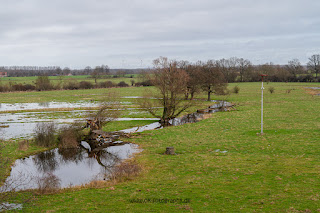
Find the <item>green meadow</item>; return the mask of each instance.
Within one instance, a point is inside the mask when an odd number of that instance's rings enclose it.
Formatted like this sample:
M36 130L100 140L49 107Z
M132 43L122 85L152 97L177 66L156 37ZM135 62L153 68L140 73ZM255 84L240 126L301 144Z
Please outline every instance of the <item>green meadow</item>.
M77 82L86 81L90 82L94 84L96 80L89 75L75 75L73 76L49 76L49 78L50 82L54 85L61 84L69 83L67 82L73 81ZM137 83L139 81L138 76L138 74L134 74L130 75L127 74L127 75L115 77L113 75L103 76L100 77L96 79L97 83L101 82L110 81L114 83L118 83L122 81L126 82L127 84L131 85L131 80L133 80ZM36 81L37 77L38 76L33 76L29 77L9 77L1 78L0 81L1 84L29 84L34 85Z
M230 93L226 96L213 96L217 100L227 100L235 105L234 110L215 113L200 122L138 133L125 140L138 144L143 151L132 158L143 168L139 174L115 183L108 183L104 186L95 186L62 190L57 193L42 195L32 192L20 192L15 199L9 201L18 203L25 197L32 195L32 199L23 205L23 212L320 212L320 96L315 95L315 92L305 88L315 86L320 87L320 83L264 83L264 134L260 136L260 113L261 83L229 83L229 90L236 86L240 88L239 94ZM141 96L144 88L125 88L34 92L0 93L0 103L62 101L70 102L84 100L103 100L103 95L108 91L116 91L122 96ZM26 151L18 150L17 142L7 140L3 154L11 159L8 165L16 159L44 149L31 144ZM134 126L145 125L153 121L131 121L126 123L118 122L111 123L108 130L118 130ZM165 149L170 146L174 146L176 155L164 155ZM203 101L198 107L208 106L207 102ZM268 90L271 86L275 89L272 95ZM198 98L205 99L206 94L199 94ZM9 170L1 170L2 174Z

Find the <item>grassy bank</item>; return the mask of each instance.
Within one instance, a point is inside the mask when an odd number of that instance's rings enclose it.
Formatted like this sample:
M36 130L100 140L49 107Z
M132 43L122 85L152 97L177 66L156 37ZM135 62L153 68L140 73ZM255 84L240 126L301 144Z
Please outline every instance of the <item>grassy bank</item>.
M205 212L275 212L320 211L320 189L320 117L319 113L320 105L320 96L311 95L303 88L307 86L320 86L319 84L279 83L265 84L265 135L257 135L260 130L260 83L245 83L241 84L230 84L230 88L236 85L240 87L240 94L232 94L227 97L228 101L236 103L236 111L216 113L210 118L197 123L145 132L130 140L142 146L143 152L136 156L137 162L144 168L139 176L130 181L117 184L112 187L102 188L90 188L73 191L68 190L57 194L37 196L33 201L24 205L23 212L107 212L178 212L182 211ZM168 146L175 147L177 155L162 155ZM271 94L266 90L271 86L275 88L275 92ZM226 97L214 97L221 100Z

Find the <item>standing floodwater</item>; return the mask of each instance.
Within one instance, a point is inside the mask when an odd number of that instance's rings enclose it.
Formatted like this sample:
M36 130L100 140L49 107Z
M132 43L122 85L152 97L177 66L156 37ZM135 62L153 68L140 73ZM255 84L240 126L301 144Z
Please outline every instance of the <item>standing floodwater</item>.
M72 186L85 184L93 180L102 180L107 178L110 173L112 168L120 161L128 158L134 153L139 152L138 146L134 144L125 144L118 146L111 146L103 149L97 152L88 152L88 150L82 148L70 149L58 149L58 148L40 153L26 158L16 160L10 175L6 180L7 188L1 190L9 190L13 189L17 190L32 189L38 188L47 177L50 182L53 178L57 183L57 187L62 188Z

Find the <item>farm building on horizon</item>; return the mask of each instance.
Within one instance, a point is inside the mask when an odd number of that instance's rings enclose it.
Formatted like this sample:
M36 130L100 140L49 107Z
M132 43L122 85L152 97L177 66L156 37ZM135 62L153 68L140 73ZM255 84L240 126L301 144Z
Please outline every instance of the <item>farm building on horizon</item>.
M7 77L7 72L0 72L0 77Z

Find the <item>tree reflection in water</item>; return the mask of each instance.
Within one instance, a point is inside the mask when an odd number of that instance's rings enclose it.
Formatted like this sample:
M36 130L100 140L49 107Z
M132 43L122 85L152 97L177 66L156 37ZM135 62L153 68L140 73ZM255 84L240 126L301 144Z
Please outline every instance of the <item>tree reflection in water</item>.
M33 159L34 164L37 166L38 171L40 171L44 173L52 172L56 170L58 167L59 166L57 161L55 153L55 149L53 150L51 150L40 153L36 155L35 156Z
M79 147L77 148L60 148L58 149L58 153L59 153L61 157L60 156L61 160L60 163L64 162L65 163L72 161L71 162L77 163L82 161L84 157L83 152L82 154L83 150Z
M87 157L91 160L87 159L89 164L94 164L93 159L106 170L110 170L115 164L119 162L120 159L117 153L112 153L107 151L107 148L91 151L87 151L87 155L85 149L78 147L80 148L63 148L55 149L41 153L37 154L33 159L34 164L36 165L39 172L46 173L54 172L60 166L72 162L77 164ZM109 147L113 145L111 144Z
M122 144L118 142L103 147L95 148L92 152L83 148L69 149L58 149L58 148L25 158L17 160L12 168L10 176L6 181L18 176L27 175L32 178L28 182L24 177L23 181L23 185L14 185L10 188L14 188L17 190L38 188L47 190L47 189L51 190L56 187L65 187L84 184L91 180L100 180L107 179L116 164L121 160L126 159L133 153L138 152L137 146L130 144Z

